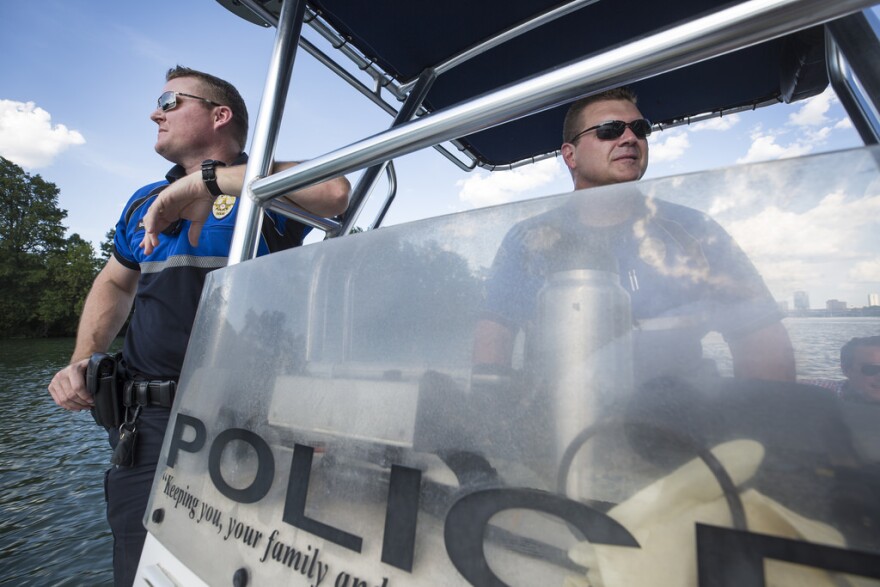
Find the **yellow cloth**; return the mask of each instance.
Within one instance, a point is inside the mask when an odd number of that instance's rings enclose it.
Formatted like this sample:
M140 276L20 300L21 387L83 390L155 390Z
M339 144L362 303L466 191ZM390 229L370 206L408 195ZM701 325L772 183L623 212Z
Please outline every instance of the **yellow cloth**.
M564 587L697 587L696 540L695 526L697 522L723 527L732 527L730 512L722 490L714 476L700 459L694 459L667 476L644 488L631 498L610 510L608 514L631 532L642 547L638 549L581 542L570 550L569 558L590 570L585 577L569 577ZM843 536L830 526L801 516L751 488L740 495L745 511L749 531L841 547L845 545ZM764 457L764 448L753 440L736 440L716 446L712 452L725 469L738 487L754 475ZM835 587L826 571L768 560L766 568L767 587Z

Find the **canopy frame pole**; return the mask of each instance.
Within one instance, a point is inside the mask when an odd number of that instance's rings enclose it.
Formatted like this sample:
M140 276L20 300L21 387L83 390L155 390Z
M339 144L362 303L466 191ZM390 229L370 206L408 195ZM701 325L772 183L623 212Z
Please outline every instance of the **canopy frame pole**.
M364 172L352 193L350 203L344 216L339 234L343 235L349 233L354 227L369 194L375 186L388 161L370 167ZM428 68L421 75L392 123L391 128L395 128L413 118L422 104L436 78L436 73L432 68Z
M278 138L278 134L289 87L305 11L306 0L287 0L282 6L276 34L276 38L251 145L251 154L245 171L244 188L238 203L238 211L227 265L232 265L256 256L262 221L262 203L252 191L252 184L257 179L269 175Z
M834 89L862 140L868 145L880 143L880 121L878 117L880 94L880 42L877 37L878 27L875 16L866 11L861 13L853 14L826 24L826 60L829 78ZM843 58L862 87L862 91L855 87L846 74Z

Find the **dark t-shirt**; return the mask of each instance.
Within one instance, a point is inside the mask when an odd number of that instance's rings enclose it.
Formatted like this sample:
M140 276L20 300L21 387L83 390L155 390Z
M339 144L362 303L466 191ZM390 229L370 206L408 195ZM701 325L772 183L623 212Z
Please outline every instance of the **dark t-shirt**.
M634 362L639 380L663 374L687 374L703 367L701 338L710 331L720 332L728 341L782 319L777 306L756 269L729 235L713 220L697 210L655 199L641 199L629 221L610 227L589 227L578 221L577 201L521 222L509 231L496 255L488 282L484 316L515 330L524 329L528 337L534 324L538 294L553 271L593 266L601 254L612 259L610 267L617 269L621 286L629 293L633 322ZM609 268L606 259L598 264Z

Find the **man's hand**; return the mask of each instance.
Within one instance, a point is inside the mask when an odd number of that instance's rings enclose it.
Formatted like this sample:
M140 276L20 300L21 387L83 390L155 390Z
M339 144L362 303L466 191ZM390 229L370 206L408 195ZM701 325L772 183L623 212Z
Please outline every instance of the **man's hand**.
M87 390L85 384L85 374L89 359L84 359L73 363L56 373L48 387L49 391L57 405L67 410L78 411L89 409L94 405L94 400Z
M151 205L144 219L145 233L141 246L148 256L158 245L160 232L179 219L190 220L189 241L192 246L197 246L202 228L212 209L214 198L207 190L199 173L193 173L183 177L171 184L160 193Z

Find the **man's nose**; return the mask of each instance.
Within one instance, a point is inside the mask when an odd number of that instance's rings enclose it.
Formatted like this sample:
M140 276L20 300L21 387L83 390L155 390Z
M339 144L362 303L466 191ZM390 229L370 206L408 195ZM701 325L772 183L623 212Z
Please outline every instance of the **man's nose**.
M638 138L633 131L629 126L626 126L624 132L618 140L620 144L638 143Z
M152 121L157 123L164 118L164 111L157 106L150 115L150 118Z

